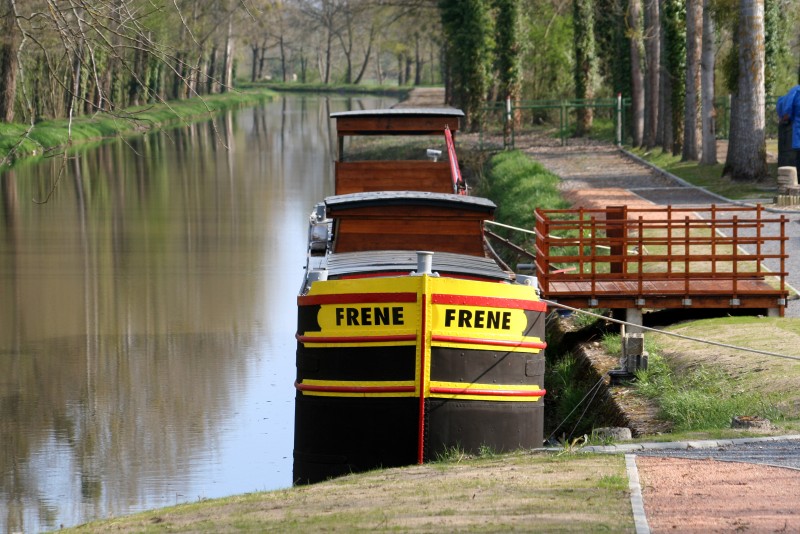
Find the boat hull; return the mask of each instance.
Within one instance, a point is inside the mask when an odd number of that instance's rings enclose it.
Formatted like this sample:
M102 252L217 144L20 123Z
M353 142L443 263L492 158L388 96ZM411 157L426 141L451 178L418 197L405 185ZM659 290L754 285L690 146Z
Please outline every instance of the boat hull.
M314 282L308 294L299 297L294 466L294 483L309 483L352 472L424 462L456 449L474 453L484 448L499 452L541 446L543 429L544 320L545 308L531 286L421 275Z

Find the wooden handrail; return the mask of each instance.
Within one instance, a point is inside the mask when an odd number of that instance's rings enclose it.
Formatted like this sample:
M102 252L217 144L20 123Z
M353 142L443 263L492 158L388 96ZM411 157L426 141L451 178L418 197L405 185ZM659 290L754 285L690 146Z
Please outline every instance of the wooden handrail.
M786 292L786 216L768 216L763 207L721 206L712 205L708 208L679 208L673 207L635 208L621 207L536 210L536 262L537 274L543 293L547 296L551 282L580 281L588 284L588 293L595 295L599 284L610 281L635 282L635 289L626 290L645 296L648 283L654 281L681 281L683 293L712 294L714 290L697 290L697 281L709 280L718 282L733 302L743 290L742 281L772 277L778 280L781 289L756 289L749 283L746 292ZM697 218L697 212L708 214L709 218ZM763 262L772 262L772 270L767 269Z

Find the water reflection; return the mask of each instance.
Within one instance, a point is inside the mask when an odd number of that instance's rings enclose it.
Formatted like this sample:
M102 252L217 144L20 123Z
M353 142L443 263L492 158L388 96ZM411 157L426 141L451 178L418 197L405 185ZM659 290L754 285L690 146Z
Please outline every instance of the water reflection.
M0 177L0 531L34 531L79 523L93 518L210 497L291 485L295 300L304 262L307 213L312 205L332 189L329 112L358 107L381 107L388 102L290 98L226 115L219 120L107 145L70 157L21 166Z

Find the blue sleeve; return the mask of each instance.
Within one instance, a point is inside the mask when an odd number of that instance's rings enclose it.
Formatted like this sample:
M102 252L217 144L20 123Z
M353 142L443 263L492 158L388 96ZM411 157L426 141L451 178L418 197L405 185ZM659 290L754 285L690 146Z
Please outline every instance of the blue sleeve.
M787 94L779 98L776 104L776 112L780 119L787 115L789 116L790 120L793 119L796 114L800 113L800 101L797 96L800 96L800 86L795 86L787 92Z

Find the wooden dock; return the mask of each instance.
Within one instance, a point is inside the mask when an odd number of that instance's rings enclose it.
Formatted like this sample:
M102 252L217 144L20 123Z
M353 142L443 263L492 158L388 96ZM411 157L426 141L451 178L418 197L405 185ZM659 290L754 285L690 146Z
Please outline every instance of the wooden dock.
M697 209L668 207L636 208L620 206L592 209L536 210L536 269L542 293L546 299L577 308L644 309L691 308L719 308L762 309L773 315L783 315L788 295L786 284L786 216L771 217L760 207L709 207L710 218L701 219L693 214ZM779 265L778 270L767 270L765 262Z

